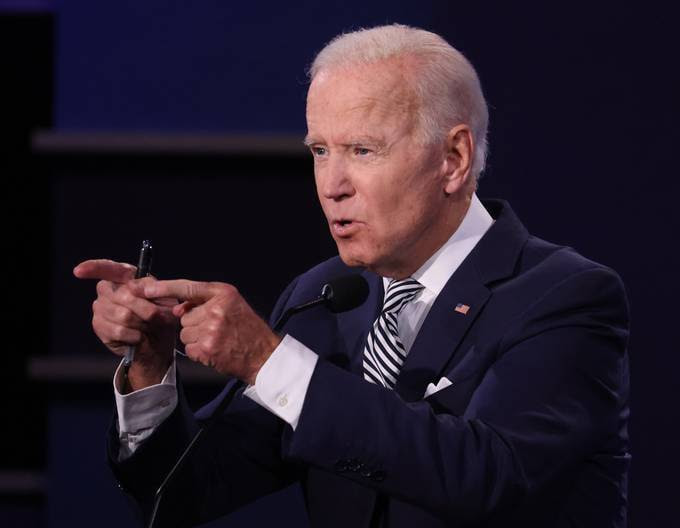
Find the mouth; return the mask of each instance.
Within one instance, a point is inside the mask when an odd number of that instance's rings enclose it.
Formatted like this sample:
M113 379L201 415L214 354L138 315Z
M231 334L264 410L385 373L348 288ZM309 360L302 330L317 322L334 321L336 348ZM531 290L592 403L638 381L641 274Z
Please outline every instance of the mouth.
M359 224L355 220L340 218L342 219L333 220L331 223L331 230L333 234L341 238L345 238L350 236L355 233L357 229Z

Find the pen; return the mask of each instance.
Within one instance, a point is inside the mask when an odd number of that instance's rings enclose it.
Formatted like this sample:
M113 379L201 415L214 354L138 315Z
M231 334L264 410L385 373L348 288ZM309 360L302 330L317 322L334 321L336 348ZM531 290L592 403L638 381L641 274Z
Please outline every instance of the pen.
M152 246L150 240L144 240L140 251L137 269L135 275L135 279L137 279L148 276L151 270L152 256ZM129 346L126 353L123 364L126 374L134 358L136 347L134 346Z

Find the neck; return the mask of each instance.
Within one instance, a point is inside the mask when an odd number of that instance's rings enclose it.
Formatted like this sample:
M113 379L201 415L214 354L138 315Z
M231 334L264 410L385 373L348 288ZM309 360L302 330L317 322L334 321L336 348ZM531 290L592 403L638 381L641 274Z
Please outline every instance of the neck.
M445 244L461 225L469 209L473 193L462 193L458 196L450 195L448 207L437 228L427 228L431 233L423 233L423 237L419 241L423 244L416 250L403 252L414 257L407 261L401 260L393 262L392 265L385 266L380 269L372 270L381 276L400 280L411 276L433 255Z

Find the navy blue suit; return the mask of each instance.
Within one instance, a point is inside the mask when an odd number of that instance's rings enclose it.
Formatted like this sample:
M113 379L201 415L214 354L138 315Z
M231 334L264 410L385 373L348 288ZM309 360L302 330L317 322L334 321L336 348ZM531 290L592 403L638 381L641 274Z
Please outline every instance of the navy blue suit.
M626 516L626 476L629 463L627 428L628 409L627 306L622 282L614 272L571 251L530 236L505 202L489 201L484 204L496 221L444 287L427 316L410 351L394 392L363 381L361 363L366 334L382 307L382 278L364 270L371 291L362 307L337 315L320 308L293 317L283 329L320 355L296 430L248 399L239 395L165 499L162 525L182 525L217 516L297 480L302 485L311 524L320 527L563 526L624 527ZM110 458L118 479L148 515L152 493L212 405L193 416L180 390L179 407L131 458L118 464L116 432L110 432ZM285 308L314 298L325 282L350 270L336 257L299 276L280 297L271 319L275 321ZM423 400L427 384L447 376L453 384ZM454 310L459 302L470 307L466 315Z

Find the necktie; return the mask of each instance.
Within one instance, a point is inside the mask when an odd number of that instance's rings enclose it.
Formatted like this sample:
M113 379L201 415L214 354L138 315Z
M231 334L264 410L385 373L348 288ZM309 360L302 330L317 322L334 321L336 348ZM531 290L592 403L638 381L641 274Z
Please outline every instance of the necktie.
M364 359L363 363L364 377L367 381L393 389L402 366L406 358L406 353L403 345L399 337L397 317L406 304L412 300L424 287L414 279L407 278L400 280L392 280L388 285L385 295L382 312L374 323L372 328L368 335L364 353Z

